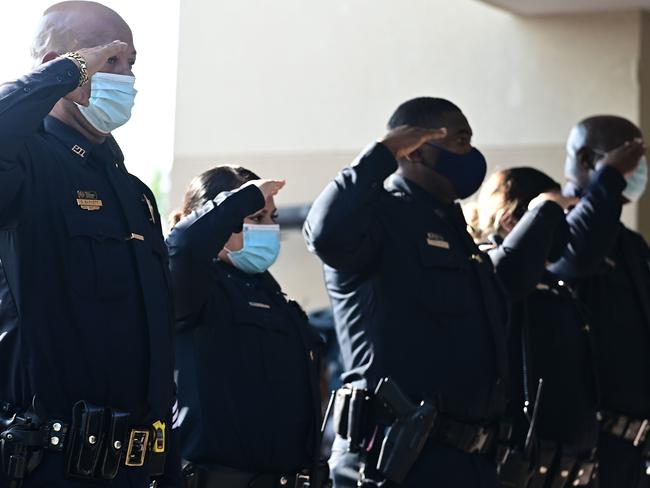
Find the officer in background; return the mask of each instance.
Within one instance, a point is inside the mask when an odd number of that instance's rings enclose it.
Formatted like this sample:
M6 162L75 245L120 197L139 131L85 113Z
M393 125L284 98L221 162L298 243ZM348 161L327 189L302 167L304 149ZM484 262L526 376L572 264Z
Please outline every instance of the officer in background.
M595 453L599 431L597 416L599 401L591 335L586 318L571 286L546 269L546 264L560 259L567 249L569 230L565 217L566 210L588 201L615 215L621 204L616 198L607 198L610 188L616 196L624 188L625 182L618 168L637 164L640 147L628 145L611 152L604 164L610 167L585 193L583 203L574 197L562 197L560 185L545 174L531 167L517 167L499 171L492 175L481 188L472 225L478 239L492 248L489 252L497 273L507 291L512 304L510 348L511 374L511 395L509 413L514 422L513 451L499 472L503 488L579 486L591 486L596 475ZM614 230L618 221L609 219L610 232Z
M382 140L369 146L350 167L344 168L315 201L304 227L307 244L325 262L325 280L331 298L346 372L343 379L348 385L338 391L334 409L337 438L330 461L336 486L355 486L359 475L369 487L384 481L386 486L497 487L494 450L499 438L499 419L504 410L506 368L506 307L489 258L480 252L466 230L466 223L456 199L469 197L480 187L487 167L481 152L471 146L472 130L460 109L445 99L417 98L401 104L388 122L389 132ZM359 455L361 451L362 474L356 472ZM391 431L381 440L384 427Z
M628 120L614 116L595 116L583 120L572 129L567 144L566 177L565 195L583 196L590 183L598 179L607 183L599 194L601 199L617 200L619 209L606 211L595 199L585 199L568 215L572 244L564 258L549 269L575 286L578 296L587 306L597 350L597 366L602 398L601 433L599 444L600 487L632 488L643 480L650 440L650 250L643 238L620 223L611 232L608 221L619 219L622 202L638 201L645 189L647 182L647 163L644 156L640 129ZM620 175L602 163L611 151L622 144L638 146L634 164L620 170L628 183L621 192ZM597 259L600 246L606 247L606 259Z
M179 457L172 454L173 370L172 321L167 256L153 193L124 168L122 154L110 132L128 121L135 96L133 70L135 51L131 30L117 13L96 2L59 2L44 12L32 49L36 68L24 77L0 86L0 258L2 262L0 330L0 486L31 487L113 486L145 487L168 466L165 482L172 487L180 478Z

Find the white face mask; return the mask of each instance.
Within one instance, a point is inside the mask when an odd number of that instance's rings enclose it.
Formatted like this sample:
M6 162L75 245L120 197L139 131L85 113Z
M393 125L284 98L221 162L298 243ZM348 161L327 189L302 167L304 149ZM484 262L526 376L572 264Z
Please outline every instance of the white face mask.
M648 164L645 156L643 156L640 161L637 167L633 173L625 177L627 184L626 188L623 190L622 195L630 201L633 202L638 201L643 194L646 188L648 180Z
M105 134L109 133L126 123L131 118L131 112L137 92L134 87L135 80L134 76L98 72L91 77L91 93L88 107L77 104L81 113L95 129Z
M627 184L621 195L631 202L635 202L639 200L645 191L648 181L648 162L644 155L640 160L635 170L632 174L626 176L625 179ZM579 184L579 172L575 158L576 156L576 149L567 142L567 156L565 166L565 176L569 179ZM601 158L605 153L597 153Z

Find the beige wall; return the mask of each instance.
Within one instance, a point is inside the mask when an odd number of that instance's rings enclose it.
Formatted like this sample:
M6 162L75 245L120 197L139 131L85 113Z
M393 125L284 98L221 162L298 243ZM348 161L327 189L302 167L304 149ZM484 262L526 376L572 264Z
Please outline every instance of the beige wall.
M418 95L444 96L456 102L466 113L475 132L475 143L487 154L491 167L531 163L562 179L564 141L573 122L593 113L615 113L641 122L640 60L642 15L638 12L522 19L472 0L410 0L404 3L387 0L329 0L325 2L246 0L223 2L194 0L181 3L180 45L175 148L171 202L176 206L190 177L216 163L242 163L264 176L288 178L289 183L278 199L279 206L310 202L333 175L370 141L382 134L386 120L399 102ZM283 256L273 270L287 291L309 308L326 304L317 261L308 256L297 233L286 237ZM625 211L625 221L636 227L636 210L632 206Z

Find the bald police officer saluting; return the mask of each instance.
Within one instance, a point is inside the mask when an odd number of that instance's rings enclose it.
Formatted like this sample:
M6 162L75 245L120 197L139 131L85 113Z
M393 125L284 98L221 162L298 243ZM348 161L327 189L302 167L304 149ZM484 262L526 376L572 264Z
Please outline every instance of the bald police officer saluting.
M36 68L21 79L0 86L0 294L0 408L1 486L47 487L78 486L148 486L151 476L160 474L177 457L170 454L173 393L173 368L167 258L154 196L145 185L125 170L121 152L110 132L128 121L136 92L132 68L136 55L130 28L117 13L95 2L64 2L50 7L44 14L33 46Z

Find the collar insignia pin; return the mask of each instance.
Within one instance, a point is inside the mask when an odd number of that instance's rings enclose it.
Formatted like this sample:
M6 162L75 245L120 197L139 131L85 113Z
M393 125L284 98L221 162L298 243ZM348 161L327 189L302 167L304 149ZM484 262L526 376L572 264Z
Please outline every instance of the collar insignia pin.
M85 149L84 149L78 145L75 144L71 149L73 153L74 153L83 158L85 158L85 153L86 153Z

